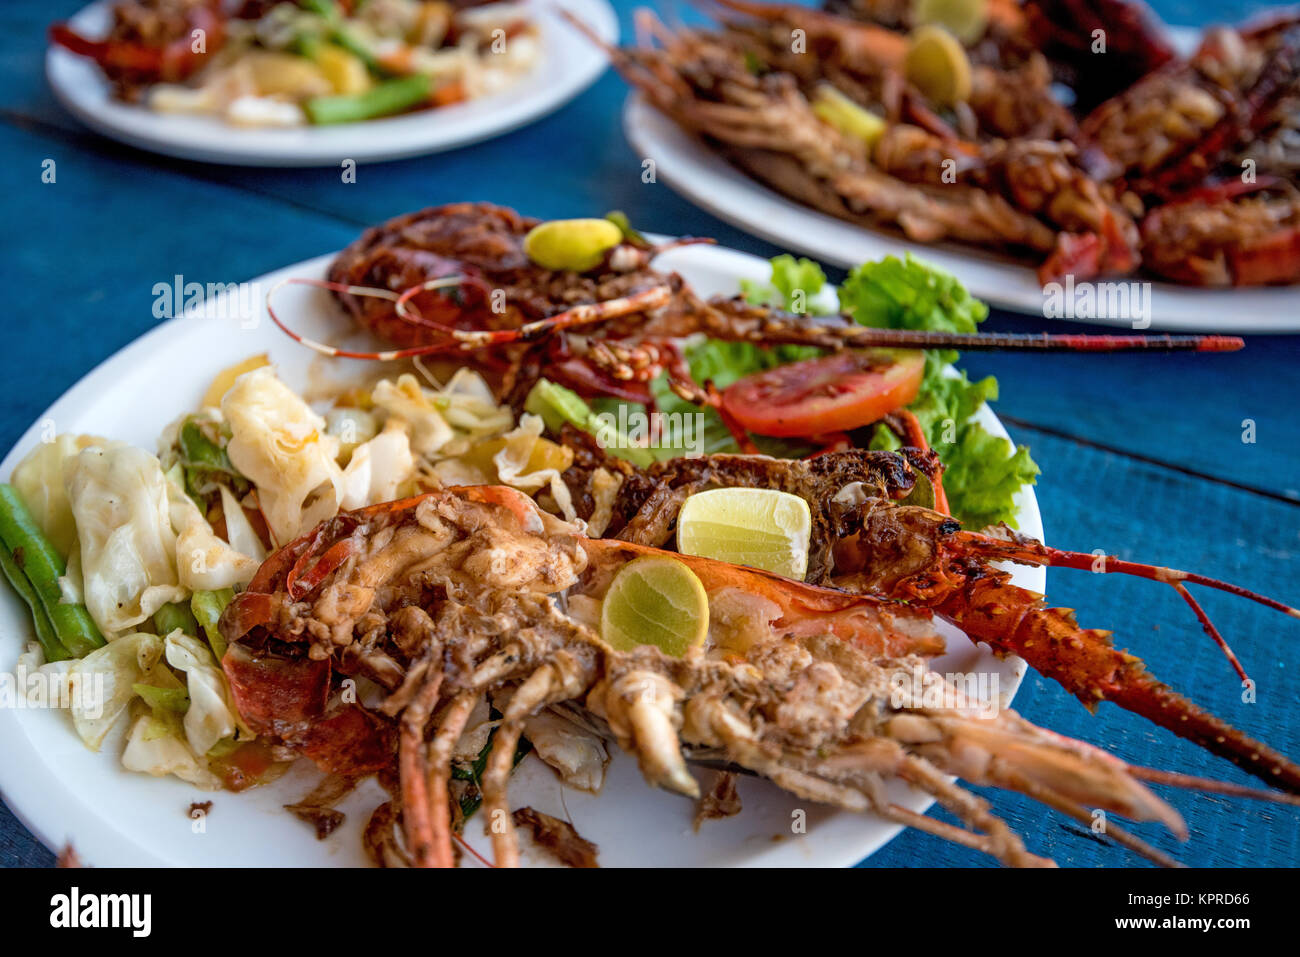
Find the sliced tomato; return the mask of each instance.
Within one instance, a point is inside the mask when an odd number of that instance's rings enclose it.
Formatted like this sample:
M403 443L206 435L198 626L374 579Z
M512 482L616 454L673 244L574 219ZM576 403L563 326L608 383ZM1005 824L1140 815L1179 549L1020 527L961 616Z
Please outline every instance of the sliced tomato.
M924 354L918 350L881 350L843 351L818 358L792 363L739 379L722 394L723 408L746 429L761 435L784 437L821 435L853 429L876 421L916 399L924 373Z

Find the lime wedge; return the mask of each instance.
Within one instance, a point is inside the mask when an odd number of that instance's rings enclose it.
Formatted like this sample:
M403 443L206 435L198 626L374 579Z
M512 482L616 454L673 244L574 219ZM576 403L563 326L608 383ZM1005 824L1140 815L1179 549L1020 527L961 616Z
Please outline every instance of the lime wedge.
M934 24L926 24L915 29L909 38L909 44L904 63L904 71L908 80L935 105L946 107L970 98L972 85L971 65L965 50L953 35L943 28Z
M708 632L709 613L707 596L699 579L685 564L667 556L650 555L634 559L620 570L609 587L602 606L601 634L603 639L617 650L627 651L644 644L655 645L668 655L681 658L688 649L702 644Z
M524 251L532 261L545 269L583 272L593 269L600 264L608 251L622 242L623 234L617 225L605 219L548 220L533 228L524 238Z
M811 514L807 502L799 496L771 489L723 488L698 493L688 497L678 517L677 544L680 552L763 569L802 581L807 571L808 551L811 532Z

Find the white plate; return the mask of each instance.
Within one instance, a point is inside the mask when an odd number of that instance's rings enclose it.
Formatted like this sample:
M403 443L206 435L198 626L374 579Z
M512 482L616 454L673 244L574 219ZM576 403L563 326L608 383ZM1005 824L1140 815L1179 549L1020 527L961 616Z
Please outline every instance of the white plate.
M201 792L173 778L157 779L121 770L121 740L110 739L97 754L83 747L64 711L0 709L0 791L17 816L52 850L70 842L90 865L364 865L359 829L381 796L373 784L343 803L347 823L324 842L280 807L304 796L316 775L303 763L273 785L239 794ZM523 761L511 784L512 803L572 819L581 834L599 845L603 865L851 865L886 844L901 828L876 818L807 805L762 780L742 780L743 813L692 832L694 802L644 785L633 758L616 754L603 792L597 796L561 788L555 775L534 756ZM76 384L32 426L0 465L5 478L46 429L121 438L153 451L161 429L184 410L195 406L215 373L234 362L265 350L289 385L306 391L322 386L326 377L345 381L366 366L361 362L319 359L285 337L267 320L260 296L282 277L322 277L332 255L294 265L254 281L252 321L187 316L166 322L117 353ZM666 252L660 264L677 270L703 294L733 293L740 278L763 279L769 274L765 261L732 250L697 246ZM949 653L936 662L937 671L996 673L1005 704L1019 686L1025 666L1019 659L1002 661L944 625ZM277 311L305 333L323 338L345 326L327 292L293 285L276 298ZM32 631L26 609L7 587L0 590L0 669L10 671ZM1027 534L1042 537L1041 518L1031 489L1019 501L1018 523ZM894 800L919 812L929 807L931 799L896 783L890 788ZM1046 589L1044 569L1015 567L1015 583L1039 593ZM186 814L191 801L214 801L200 834ZM482 851L489 847L478 821L471 821L466 836ZM807 809L807 834L791 834L792 811ZM987 407L979 415L992 432L1007 434Z
M540 27L542 48L538 65L506 91L488 97L435 110L339 126L278 129L239 129L216 117L165 114L115 100L101 71L92 61L52 44L46 55L46 76L60 103L94 131L137 147L185 159L250 166L329 166L350 159L360 162L384 161L438 152L484 140L518 128L560 108L599 77L608 64L603 54L558 14L561 6L591 26L605 41L614 42L618 34L616 15L605 0L529 0L533 15ZM110 2L101 0L80 11L69 24L87 36L101 36L108 30Z
M623 123L626 136L639 156L654 159L657 175L689 201L735 226L785 248L792 248L847 270L867 261L909 252L956 275L973 295L991 304L1031 315L1045 316L1045 296L1032 267L995 253L954 243L922 244L905 239L902 234L849 223L791 200L733 166L712 149L635 94L625 104ZM1140 298L1114 301L1150 304L1150 329L1226 333L1271 333L1300 332L1300 286L1209 289L1158 282L1116 282L1115 286L1129 286ZM1109 317L1097 315L1079 320L1134 329L1133 315L1141 311L1115 309L1123 315ZM1185 51L1195 47L1196 32L1176 27L1170 31L1175 46Z

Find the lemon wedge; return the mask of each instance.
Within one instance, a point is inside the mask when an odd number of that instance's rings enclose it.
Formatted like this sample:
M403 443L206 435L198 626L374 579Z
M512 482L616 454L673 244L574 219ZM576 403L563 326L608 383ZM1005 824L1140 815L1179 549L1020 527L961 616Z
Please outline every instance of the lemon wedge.
M707 595L698 577L683 563L667 556L652 555L636 558L618 571L607 592L602 606L601 637L616 650L629 651L640 645L655 645L667 655L681 657L691 648L701 645L708 633L709 611Z
M533 228L526 236L524 242L525 253L534 263L547 269L585 272L599 265L607 252L622 241L623 235L619 227L609 220L589 218L585 219L555 220L544 222Z
M885 121L860 105L829 84L822 83L816 90L811 103L814 114L822 120L846 135L862 140L869 147L874 146L886 129Z
M807 502L799 496L771 489L723 488L698 493L688 497L678 517L677 543L680 552L759 568L802 581L807 573L809 544L811 533L811 514Z
M911 35L903 67L907 79L933 103L940 106L949 106L970 98L972 85L971 66L965 50L954 36L941 26L928 24L917 28Z
M913 0L913 22L918 25L936 24L949 30L956 38L964 43L973 43L983 35L988 25L988 0Z
M257 368L270 365L268 355L263 353L248 358L232 365L219 372L210 385L201 403L200 408L219 408L223 397L240 375Z

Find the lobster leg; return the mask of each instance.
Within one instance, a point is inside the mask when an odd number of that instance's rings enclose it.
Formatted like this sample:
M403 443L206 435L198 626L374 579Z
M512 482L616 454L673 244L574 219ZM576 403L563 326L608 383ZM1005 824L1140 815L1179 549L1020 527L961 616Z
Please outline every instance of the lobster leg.
M519 863L518 838L508 807L507 787L525 718L551 703L576 698L594 681L594 661L581 661L569 652L561 651L530 675L512 696L497 731L482 780L483 800L487 827L491 834L495 861L497 867L517 867Z
M436 837L439 823L434 821L428 788L429 778L424 737L426 727L440 690L443 674L440 669L427 677L415 699L402 714L399 741L399 763L403 798L402 821L408 851L416 867L439 866ZM427 671L430 666L427 662L423 666Z
M431 818L434 828L433 867L454 867L451 845L450 806L449 786L453 751L470 716L480 697L474 692L464 692L457 696L444 714L429 750L429 781L428 788Z

